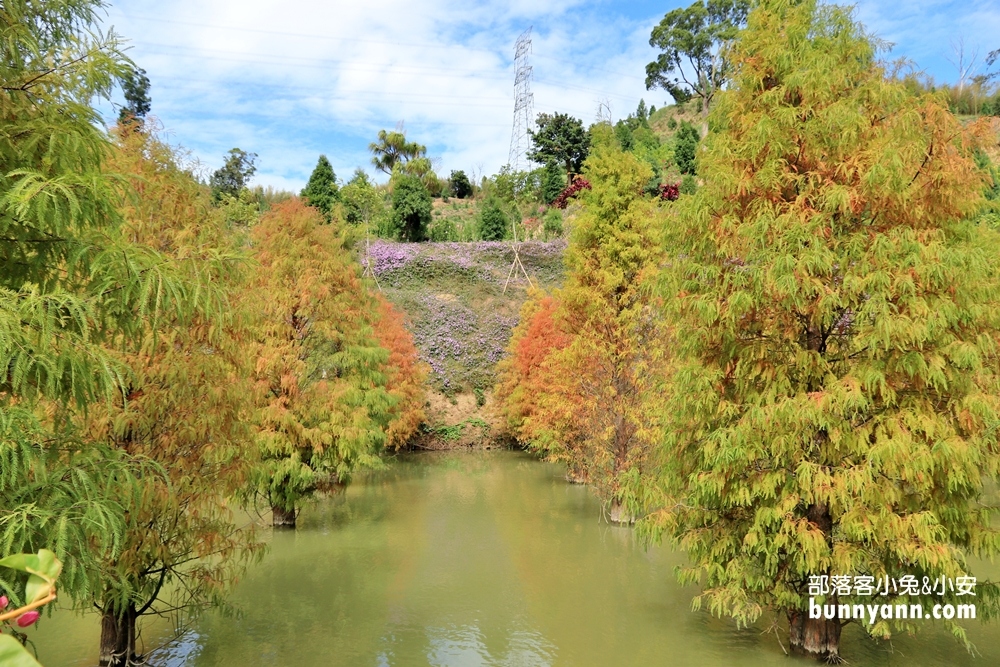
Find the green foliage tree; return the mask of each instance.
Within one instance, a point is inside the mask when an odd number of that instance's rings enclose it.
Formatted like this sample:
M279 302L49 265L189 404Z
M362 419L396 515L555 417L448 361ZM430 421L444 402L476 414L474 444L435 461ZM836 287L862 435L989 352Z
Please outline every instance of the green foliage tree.
M424 157L426 153L426 147L416 142L407 142L405 132L380 130L377 141L370 144L369 149L373 153L372 164L379 170L391 175L396 165L405 163L416 158Z
M0 133L0 369L0 529L5 550L32 552L49 546L65 564L61 588L68 598L87 608L104 589L102 565L110 554L121 553L128 526L130 502L145 484L165 479L160 467L85 437L82 413L121 396L131 374L120 355L123 350L133 352L144 343L149 328L176 317L192 316L205 294L202 285L190 280L192 263L178 262L158 244L154 247L136 241L134 230L123 224L122 206L136 191L106 166L113 151L92 102L97 97L109 98L114 83L130 77L134 67L122 54L115 35L97 32L99 2L80 0L40 3L15 0L0 5L0 111L4 119Z
M407 175L401 175L394 179L392 195L392 219L396 238L403 241L417 242L425 240L428 225L432 217L432 203L430 194L419 178Z
M557 112L553 114L540 113L537 118L537 130L529 130L533 148L528 153L528 157L535 162L543 164L554 161L563 165L569 175L578 174L589 152L590 138L581 121L569 115Z
M484 203L480 212L480 239L487 241L498 241L507 238L510 222L501 205L500 201L493 197L489 197Z
M453 170L449 178L450 190L454 196L460 199L466 198L472 195L472 186L466 174L463 170Z
M339 193L334 170L325 155L320 155L316 166L311 174L306 186L300 193L309 205L318 208L323 214L325 219L330 222L332 211L335 204L339 199Z
M662 51L656 60L646 65L646 89L661 87L670 93L677 103L683 103L695 96L701 100L703 113L707 114L718 91L722 89L729 74L730 65L723 52L724 45L734 39L745 22L751 3L747 0L708 0L707 5L703 0L699 0L685 9L676 9L668 12L658 26L653 29L649 42L651 46Z
M132 69L128 76L122 80L121 84L126 104L120 109L118 121L119 125L125 125L131 122L137 122L141 124L151 109L151 101L149 95L150 82L144 69L136 67Z
M549 161L545 166L542 173L541 184L541 189L542 199L545 204L552 204L566 186L566 179L563 172L558 163L554 161Z
M382 195L363 170L357 169L352 177L340 191L340 197L346 221L351 224L366 224L381 218L385 215L385 208Z
M250 179L256 171L256 160L258 156L254 153L249 153L239 148L231 148L223 166L213 173L209 183L216 201L220 201L224 195L236 197L242 189L246 188Z
M696 159L697 149L700 139L700 135L697 129L690 123L686 121L682 121L679 129L674 138L674 160L681 174L690 175L696 175Z
M846 9L805 0L762 1L732 51L734 88L719 97L710 118L714 128L699 159L703 184L695 196L679 199L668 245L674 254L664 278L679 359L663 413L668 421L662 453L662 497L649 525L674 537L691 559L681 578L705 586L695 603L748 624L767 611L786 617L794 650L832 662L839 661L841 622L807 614L810 576L954 577L972 574L970 557L989 558L1000 546L994 504L982 498L998 484L1000 285L997 233L968 219L981 205L982 178L971 159L966 133L939 96L914 95L880 68L873 45ZM906 596L856 594L817 597L817 604L906 604L923 602ZM876 638L917 628L914 622L880 620L862 627ZM977 588L979 615L996 613L996 588ZM960 639L965 630L947 623ZM941 602L957 602L948 591Z

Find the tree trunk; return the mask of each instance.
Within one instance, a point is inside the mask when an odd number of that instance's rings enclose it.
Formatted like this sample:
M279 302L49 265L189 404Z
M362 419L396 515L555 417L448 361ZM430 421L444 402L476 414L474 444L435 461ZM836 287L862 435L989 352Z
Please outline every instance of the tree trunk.
M129 605L120 616L111 611L105 611L102 617L101 629L99 663L99 667L125 667L129 665L138 664L140 660L135 652L136 644L136 615L134 605Z
M808 612L800 610L789 610L787 614L790 628L790 645L793 652L815 658L831 664L839 664L842 660L839 654L839 644L841 629L840 621L836 619L818 618L811 618Z
M833 618L826 618L825 609L832 606L835 611L837 604L837 596L832 596L825 604L817 607L815 611L791 610L787 612L790 630L790 644L793 652L816 658L832 664L842 663L839 651L841 624L835 613ZM832 550L831 540L833 524L832 517L826 503L814 503L807 508L807 519L823 533Z
M567 468L565 478L567 482L574 484L585 484L589 483L588 477L585 470L583 470L581 466L575 465L571 463Z
M617 524L631 524L635 523L635 517L630 514L617 499L612 500L610 511L610 522Z
M272 506L272 524L274 528L283 528L296 529L296 513L294 509L290 511L278 506Z

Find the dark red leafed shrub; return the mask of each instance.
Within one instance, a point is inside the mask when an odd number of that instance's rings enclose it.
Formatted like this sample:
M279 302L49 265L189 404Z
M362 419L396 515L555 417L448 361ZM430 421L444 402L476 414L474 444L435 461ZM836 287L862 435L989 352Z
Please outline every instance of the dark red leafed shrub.
M565 209L570 198L574 197L581 191L585 189L591 189L591 185L589 181L584 178L577 176L572 181L557 197L553 202L552 206L559 209Z
M675 201L679 198L680 190L680 183L664 183L659 186L659 195L661 200L668 201Z

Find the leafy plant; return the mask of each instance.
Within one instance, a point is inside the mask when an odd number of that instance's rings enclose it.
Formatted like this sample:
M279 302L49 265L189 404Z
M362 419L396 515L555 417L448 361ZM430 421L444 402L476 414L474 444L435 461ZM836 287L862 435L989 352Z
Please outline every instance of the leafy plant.
M875 45L846 8L806 1L761 1L730 53L735 73L731 91L717 99L709 118L713 128L698 156L703 187L674 206L663 292L676 338L677 369L666 395L660 476L647 490L656 500L648 528L673 536L691 559L680 579L704 586L695 603L746 625L769 612L787 620L792 650L831 662L840 661L841 620L808 616L809 577L835 574L932 580L971 574L976 559L995 555L1000 544L994 505L982 496L1000 482L1000 360L995 342L1000 334L1000 240L996 232L971 220L982 204L982 178L971 157L971 136L937 96L912 94L880 66ZM826 604L905 604L913 600L891 594L869 596L825 595ZM917 623L881 621L861 626L875 638L917 629ZM996 613L997 589L984 585L976 600L980 615ZM947 623L956 637L965 638L962 627Z
M488 198L481 209L480 216L480 238L485 241L498 241L507 238L510 223L499 202L493 198Z
M590 190L592 186L589 180L580 176L576 176L572 180L553 202L552 206L557 209L565 209L568 204L568 200L577 196L581 192L585 190Z
M409 175L399 175L394 179L392 197L392 219L396 238L403 241L416 242L425 240L427 236L427 227L432 218L432 205L430 193L418 177Z
M23 604L14 609L8 610L10 599L7 595L0 595L0 663L6 667L40 667L39 663L27 652L23 643L18 639L24 636L9 626L9 621L13 620L19 628L25 628L33 624L39 617L39 608L56 599L55 585L62 569L62 564L52 551L42 549L36 554L16 554L0 559L0 567L14 570L27 575ZM5 626L11 634L2 633ZM0 586L5 582L0 576ZM7 592L14 596L12 589Z
M300 193L309 205L317 208L323 213L325 220L330 221L334 205L339 199L339 194L336 176L332 167L325 155L320 155L316 166L311 174L306 186Z

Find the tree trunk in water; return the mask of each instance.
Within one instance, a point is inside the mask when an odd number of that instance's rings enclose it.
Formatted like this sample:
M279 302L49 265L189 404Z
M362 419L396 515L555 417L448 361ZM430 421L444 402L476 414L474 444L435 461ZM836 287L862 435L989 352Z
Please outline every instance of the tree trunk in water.
M839 645L841 626L835 614L833 618L827 618L823 608L833 606L835 610L838 601L836 596L831 596L824 605L820 605L820 611L817 618L811 607L810 612L799 610L789 610L787 614L790 628L790 644L793 652L816 658L832 664L839 664L842 660L839 654ZM824 503L814 503L807 508L807 519L823 533L829 543L832 534L833 522L828 506Z
M795 653L812 657L831 664L839 664L842 660L839 654L839 645L841 626L837 619L817 618L810 618L808 611L790 610L787 614L789 620L791 649Z
M289 511L277 506L272 506L272 524L274 528L288 528L292 529L296 528L296 514L294 509Z
M612 500L610 511L610 522L617 524L631 524L635 523L635 517L630 514L622 505L618 500Z
M113 611L105 611L102 617L101 629L99 667L124 667L138 663L139 659L135 652L136 644L136 615L134 606L130 604L120 616L116 615Z
M567 469L565 477L566 481L573 484L588 484L587 474L582 470L572 466Z

